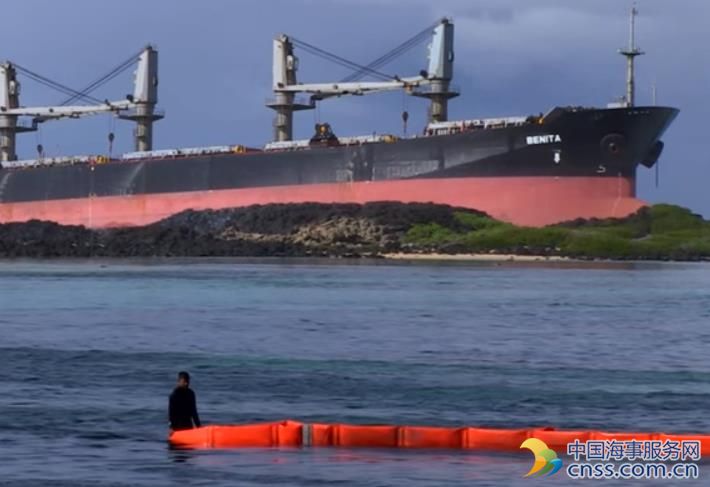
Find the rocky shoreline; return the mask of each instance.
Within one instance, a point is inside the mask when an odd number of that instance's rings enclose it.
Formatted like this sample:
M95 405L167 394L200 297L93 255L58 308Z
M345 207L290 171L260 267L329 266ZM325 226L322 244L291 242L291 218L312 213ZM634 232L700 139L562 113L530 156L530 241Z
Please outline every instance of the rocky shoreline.
M187 211L145 227L93 230L82 227L36 221L0 224L0 258L135 257L385 257L400 259L410 257L449 258L459 256L465 259L500 260L575 259L652 260L710 260L710 223L682 208L658 205L623 219L596 221L581 220L539 229L519 227L493 220L482 212L433 204L383 202L363 204L273 204L221 210Z
M446 206L423 204L372 203L364 205L346 204L274 204L222 210L186 211L151 225L142 227L94 230L78 226L63 226L52 222L34 221L0 225L0 257L10 258L31 257L151 257L242 256L246 257L279 256L375 257L385 252L401 252L403 235L415 224L435 221L452 222L452 209Z

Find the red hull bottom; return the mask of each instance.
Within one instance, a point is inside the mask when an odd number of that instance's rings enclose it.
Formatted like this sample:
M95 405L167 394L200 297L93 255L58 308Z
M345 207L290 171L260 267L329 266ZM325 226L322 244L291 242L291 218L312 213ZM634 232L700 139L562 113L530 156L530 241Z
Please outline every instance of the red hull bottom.
M541 226L577 218L606 217L624 217L646 205L634 197L634 181L629 178L587 177L502 177L497 178L453 178L322 184L222 190L41 201L0 204L0 223L19 222L33 219L54 221L65 225L82 225L93 228L128 226L139 226L152 223L185 210L219 209L257 204L314 202L327 203L363 203L377 201L427 202L470 208L486 212L495 218L520 225Z

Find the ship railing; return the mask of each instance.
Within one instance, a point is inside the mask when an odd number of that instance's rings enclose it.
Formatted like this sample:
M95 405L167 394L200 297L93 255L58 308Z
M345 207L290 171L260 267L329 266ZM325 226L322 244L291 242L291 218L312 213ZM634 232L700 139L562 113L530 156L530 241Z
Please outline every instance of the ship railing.
M122 110L119 117L128 119L139 118L146 115L140 113L135 107L130 109ZM164 109L160 108L154 108L151 113L155 118L165 118L166 113Z
M377 135L374 134L370 135L357 136L339 137L338 139L341 145L359 145L373 143L392 143L396 141L397 137L393 135L389 134L381 134Z
M119 159L125 161L129 161L149 159L154 159L177 158L191 156L222 154L242 154L251 151L245 145L224 145L222 146L198 147L190 148L132 152L121 155ZM35 159L8 161L2 163L2 168L25 168L58 165L85 164L102 164L111 160L108 156L102 155L85 155L83 156L43 157Z
M68 156L41 158L24 160L8 161L2 163L3 168L14 168L14 169L60 165L85 164L100 164L108 162L109 158L101 155L88 155L86 156Z
M344 146L359 145L375 143L392 143L398 140L396 136L389 134L372 134L368 135L338 137L338 144ZM267 143L263 149L266 151L292 150L310 148L310 139L300 139L302 140L284 141L278 141Z
M514 126L521 126L530 123L530 117L524 117L518 116L516 117L490 118L488 119L474 119L454 121L438 122L434 122L427 125L425 132L428 135L441 135L455 133L472 130L504 128Z
M310 143L310 139L301 139L303 140L281 141L276 141L268 143L264 146L264 151L292 150L295 149L300 149L309 147Z
M449 84L448 90L443 92L439 91L434 91L432 85L426 85L422 87L417 88L412 94L423 96L428 96L435 93L450 94L460 94L461 90L460 85L456 84Z
M309 96L294 96L293 99L292 104L295 108L300 109L315 108L315 103L314 99ZM279 101L277 97L268 97L264 99L265 105L271 107L278 107L284 105L283 103Z
M1 163L3 168L7 168L16 169L22 168L33 167L39 165L39 160L17 160L13 161L4 161Z
M219 146L195 147L190 148L170 149L166 149L147 151L138 151L123 154L119 159L123 160L162 159L171 158L177 158L191 156L196 156L222 154L243 153L247 152L247 148L242 145L223 145Z

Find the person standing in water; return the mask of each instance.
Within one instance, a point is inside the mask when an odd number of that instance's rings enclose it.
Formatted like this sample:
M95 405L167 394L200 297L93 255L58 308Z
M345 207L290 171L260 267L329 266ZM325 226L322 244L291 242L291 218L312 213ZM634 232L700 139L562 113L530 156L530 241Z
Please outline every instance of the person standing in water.
M169 419L170 429L174 431L181 430L190 429L201 426L196 406L196 397L194 391L189 387L190 383L190 377L188 372L182 371L178 373L177 385L171 394L169 400Z

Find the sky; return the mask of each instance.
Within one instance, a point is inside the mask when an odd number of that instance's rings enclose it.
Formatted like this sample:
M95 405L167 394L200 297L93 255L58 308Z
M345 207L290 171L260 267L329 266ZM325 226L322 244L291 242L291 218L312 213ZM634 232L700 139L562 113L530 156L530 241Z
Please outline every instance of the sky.
M449 119L476 118L537 114L558 105L603 106L624 94L625 61L616 51L627 44L629 0L119 0L3 0L3 26L0 30L0 56L72 88L83 88L150 42L159 49L159 107L166 111L166 118L155 125L155 149L242 143L256 148L271 140L273 113L263 105L271 95L272 39L283 32L364 65L446 15L455 22L455 63L453 84L463 93L450 103ZM638 0L637 41L646 54L637 61L637 104L651 104L652 85L656 84L657 104L678 107L682 112L667 132L656 184L656 170L638 168L638 196L648 201L679 204L710 218L710 142L710 86L710 0ZM401 111L409 111L409 133L422 131L426 118L427 101L396 93L324 100L316 111L299 112L295 117L294 138L310 137L315 121L329 122L336 134L402 133ZM35 158L37 143L43 144L47 156L108 153L108 132L115 132L114 154L133 150L132 123L105 116L45 123L39 132L19 135L19 158ZM338 82L350 72L306 53L297 53L300 59L299 82ZM426 66L426 42L381 71L402 76L415 75ZM28 79L21 79L23 106L57 104L66 98ZM122 99L133 90L131 69L94 94L97 98Z

